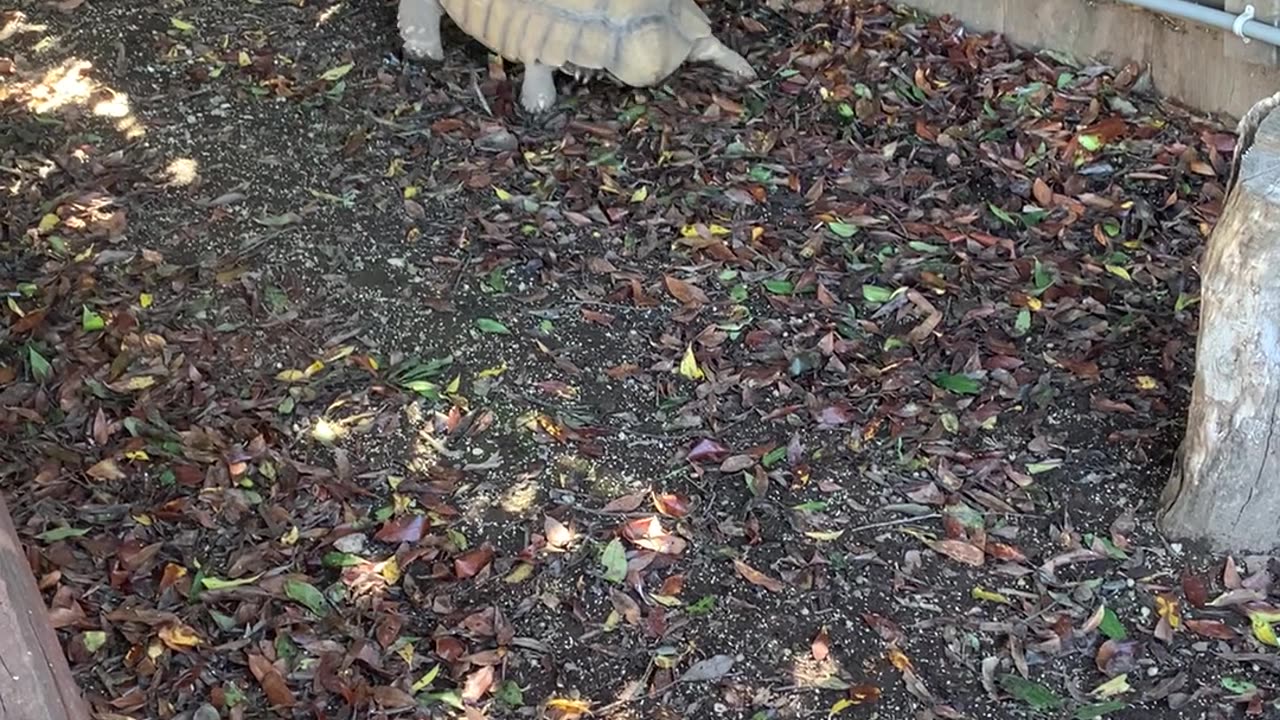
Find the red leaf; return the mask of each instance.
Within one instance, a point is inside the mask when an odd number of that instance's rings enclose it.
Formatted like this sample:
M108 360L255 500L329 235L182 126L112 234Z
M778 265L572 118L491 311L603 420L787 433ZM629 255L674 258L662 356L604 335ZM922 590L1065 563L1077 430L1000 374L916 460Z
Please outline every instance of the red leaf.
M413 514L388 520L375 535L374 539L378 541L393 544L405 542L410 543L416 543L421 539L429 525L425 515Z
M703 305L709 302L708 296L699 288L687 282L664 274L665 285L670 294L683 304L688 305Z
M728 455L730 451L727 447L713 439L704 438L698 441L688 454L686 459L692 462L716 461Z
M956 540L942 540L930 544L934 550L959 562L976 567L984 565L984 555L981 549L967 542Z
M544 533L546 537L548 546L558 549L563 549L567 547L572 539L572 533L565 525L555 518L547 514L544 518Z
M436 655L446 662L452 662L465 655L465 649L461 641L454 637L445 635L447 636L438 636L435 640L435 651Z
M633 493L615 499L606 505L602 510L603 512L616 513L625 513L635 511L644 501L644 495L641 493Z
M296 701L283 676L264 656L255 654L248 654L247 657L250 670L260 684L270 704L275 707L291 707L295 705Z
M684 574L678 574L667 577L663 582L659 594L666 596L673 597L677 596L682 592L685 578Z
M637 546L664 554L677 555L683 552L687 544L685 540L669 533L663 528L659 519L655 515L642 518L637 518L629 521L622 526L622 536Z
M1229 640L1236 638L1238 634L1233 628L1220 621L1215 620L1187 619L1184 622L1188 629L1200 635L1211 638Z
M670 493L661 495L654 495L654 505L661 514L676 518L682 518L688 515L689 510L687 498L677 494Z
M1189 572L1184 572L1182 576L1181 581L1183 592L1189 604L1196 608L1203 608L1209 601L1207 588L1205 583L1200 577Z
M461 693L462 699L468 701L478 701L493 687L495 672L493 666L485 666L468 676L465 681Z
M811 643L811 651L813 656L816 661L821 662L827 658L830 652L829 643L829 636L827 627L823 626Z
M480 547L466 553L454 559L455 573L458 578L469 578L478 574L487 566L494 556L494 551L491 546L486 543Z

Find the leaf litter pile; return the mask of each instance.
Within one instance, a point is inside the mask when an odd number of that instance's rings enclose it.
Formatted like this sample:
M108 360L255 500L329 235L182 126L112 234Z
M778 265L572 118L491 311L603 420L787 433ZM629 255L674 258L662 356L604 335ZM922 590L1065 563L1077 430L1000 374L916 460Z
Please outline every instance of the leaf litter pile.
M5 13L0 58L5 206L0 272L6 307L0 334L0 478L73 669L101 718L614 717L1218 718L1277 712L1276 613L1267 559L1216 557L1159 539L1151 517L1182 430L1196 327L1196 258L1220 211L1234 135L1152 96L1136 69L1085 66L882 3L709 6L720 36L747 55L763 79L739 88L713 68L689 65L652 91L560 77L561 105L549 117L525 118L515 101L520 77L448 25L442 66L403 62L391 3L140 3L68 0Z

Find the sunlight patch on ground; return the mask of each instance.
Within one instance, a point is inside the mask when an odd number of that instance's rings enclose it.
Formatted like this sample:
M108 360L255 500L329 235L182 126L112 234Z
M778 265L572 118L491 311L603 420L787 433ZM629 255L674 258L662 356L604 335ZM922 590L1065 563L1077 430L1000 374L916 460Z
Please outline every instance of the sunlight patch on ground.
M344 8L346 2L338 2L320 12L316 22L316 28L326 24Z
M41 23L30 23L27 15L20 11L14 11L5 15L0 23L0 42L8 41L19 34L40 33L47 31L48 26Z
M95 116L114 119L114 128L127 139L137 139L146 133L146 126L133 114L128 95L108 87L88 76L93 67L89 61L72 57L45 71L19 71L13 80L0 85L0 102L15 102L33 114L44 115L76 107L84 108Z
M173 159L165 169L171 185L180 187L191 185L199 176L199 164L197 160L186 157Z

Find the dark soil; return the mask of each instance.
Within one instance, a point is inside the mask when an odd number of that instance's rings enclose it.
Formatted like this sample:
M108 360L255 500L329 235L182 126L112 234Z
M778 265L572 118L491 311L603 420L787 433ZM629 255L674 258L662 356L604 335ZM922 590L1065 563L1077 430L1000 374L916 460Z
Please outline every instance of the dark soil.
M1149 95L1134 69L1077 65L882 3L708 5L720 38L749 57L763 79L740 88L713 67L686 65L657 89L560 78L560 105L545 118L518 109L520 68L489 62L483 48L449 25L443 66L406 62L389 2L67 2L8 10L0 43L0 143L6 188L0 278L8 309L0 337L0 477L78 679L102 719L421 716L596 717L1209 718L1275 714L1278 661L1235 602L1204 604L1229 589L1271 590L1264 558L1220 558L1161 539L1152 518L1183 427L1196 329L1196 257L1219 212L1234 137L1223 127ZM625 550L626 576L608 578L616 549Z

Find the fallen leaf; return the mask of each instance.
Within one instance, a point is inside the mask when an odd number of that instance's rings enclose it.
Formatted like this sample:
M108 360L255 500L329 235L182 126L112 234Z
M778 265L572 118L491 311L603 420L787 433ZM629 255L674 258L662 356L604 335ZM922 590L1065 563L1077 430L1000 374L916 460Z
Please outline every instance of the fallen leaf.
M784 588L783 584L779 581L769 577L740 560L735 558L733 561L735 568L739 575L748 581L756 585L763 587L772 592L781 592Z

